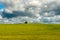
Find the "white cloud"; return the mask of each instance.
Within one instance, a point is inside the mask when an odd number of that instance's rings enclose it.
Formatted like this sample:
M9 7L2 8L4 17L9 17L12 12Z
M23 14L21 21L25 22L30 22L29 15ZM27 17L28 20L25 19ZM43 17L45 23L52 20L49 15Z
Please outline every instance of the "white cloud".
M31 18L31 23L32 21L38 21L38 22L41 22L39 21L41 19L41 20L45 20L45 19L42 19L41 16L43 16L45 12L46 13L45 16L52 16L53 15L53 16L57 16L51 13L57 13L54 10L57 9L58 6L59 6L60 3L59 3L60 1L59 0L0 0L1 3L5 4L5 12L7 12L13 14L13 11L21 11L21 12L24 12L25 14L28 14L28 15L26 15L27 16L27 19L25 19L23 18L24 20L27 20L30 21ZM47 17L46 17L46 20L49 20L50 18L47 19ZM29 18L29 14L31 14ZM12 17L11 19L13 19ZM21 20L20 18L19 20ZM17 16L20 17L20 16ZM31 16L32 16L32 19ZM35 18L37 18L35 19ZM52 2L52 3L51 3ZM54 2L55 2L55 3ZM53 12L52 12L53 11ZM25 12L26 12L26 13ZM47 12L47 13L46 12ZM16 13L17 14L17 13ZM52 15L51 15L52 14ZM23 16L22 16L23 17ZM14 18L15 19L15 18ZM17 18L18 19L18 18ZM36 19L37 19L37 20ZM21 21L20 22L21 22Z
M5 12L10 13L12 14L12 10L10 10L7 8L5 8Z

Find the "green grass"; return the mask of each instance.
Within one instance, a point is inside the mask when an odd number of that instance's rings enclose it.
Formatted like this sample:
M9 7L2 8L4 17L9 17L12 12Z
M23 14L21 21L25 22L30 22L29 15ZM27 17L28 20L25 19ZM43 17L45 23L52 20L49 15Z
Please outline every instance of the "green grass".
M60 40L60 24L0 24L0 40Z

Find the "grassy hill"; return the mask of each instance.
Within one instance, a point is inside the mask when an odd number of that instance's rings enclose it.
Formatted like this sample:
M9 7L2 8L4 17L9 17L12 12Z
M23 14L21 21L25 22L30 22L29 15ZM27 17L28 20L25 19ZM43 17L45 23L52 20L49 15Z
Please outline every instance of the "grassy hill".
M60 40L60 24L0 24L0 40Z

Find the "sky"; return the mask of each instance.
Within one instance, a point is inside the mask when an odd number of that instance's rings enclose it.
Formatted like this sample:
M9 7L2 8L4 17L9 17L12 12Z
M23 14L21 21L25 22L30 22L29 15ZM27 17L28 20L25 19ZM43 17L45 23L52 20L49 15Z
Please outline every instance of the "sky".
M4 22L7 23L14 23L12 24L17 23L23 23L24 21L28 21L30 23L35 23L33 22L42 23L60 23L60 0L0 0L0 10L3 9L3 11L0 17L3 21L4 24ZM1 17L2 15L2 19Z
M3 9L4 7L4 5L0 3L0 9Z

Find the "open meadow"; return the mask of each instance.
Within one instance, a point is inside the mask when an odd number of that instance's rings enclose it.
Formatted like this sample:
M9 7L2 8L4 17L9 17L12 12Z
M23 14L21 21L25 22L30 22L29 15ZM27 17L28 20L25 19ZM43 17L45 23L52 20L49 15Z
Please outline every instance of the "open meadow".
M60 24L0 24L0 40L60 40Z

